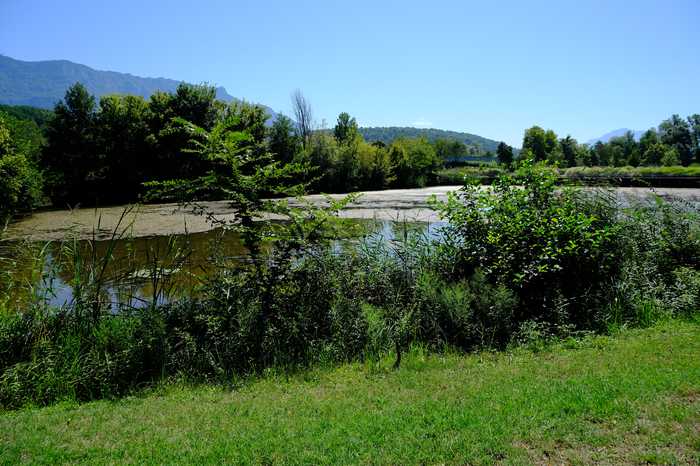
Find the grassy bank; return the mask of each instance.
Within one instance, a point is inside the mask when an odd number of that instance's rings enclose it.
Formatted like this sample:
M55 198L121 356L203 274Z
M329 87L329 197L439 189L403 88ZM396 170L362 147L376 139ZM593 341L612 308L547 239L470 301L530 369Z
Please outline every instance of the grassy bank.
M7 413L0 416L0 454L4 464L66 462L88 464L169 464L272 463L472 464L593 463L616 464L696 464L700 457L700 358L700 327L697 322L668 321L646 330L627 330L615 336L589 338L557 344L535 352L525 349L465 356L428 354L413 348L399 371L388 370L391 360L383 360L379 365L358 363L282 377L271 374L229 391L208 387L167 386L144 396L78 405L71 403Z

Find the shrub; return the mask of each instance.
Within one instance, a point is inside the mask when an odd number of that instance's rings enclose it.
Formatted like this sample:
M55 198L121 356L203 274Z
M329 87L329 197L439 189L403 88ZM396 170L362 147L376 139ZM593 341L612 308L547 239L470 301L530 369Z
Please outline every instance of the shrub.
M492 191L481 190L469 184L458 194L451 194L447 202L434 204L448 224L444 229L446 243L441 253L451 257L443 261L452 267L448 273L456 279L470 277L478 269L482 270L489 282L506 286L518 296L519 304L513 324L516 328L522 321L542 319L553 324L570 323L585 327L596 326L595 317L590 311L605 301L606 286L619 267L617 248L619 226L615 220L616 207L611 199L604 196L588 196L583 192L570 189L555 190L556 174L551 169L526 162L515 177L503 176L496 181Z
M39 173L31 164L24 155L18 154L0 156L0 221L6 220L10 216L17 212L30 210L38 205L41 198L41 177Z

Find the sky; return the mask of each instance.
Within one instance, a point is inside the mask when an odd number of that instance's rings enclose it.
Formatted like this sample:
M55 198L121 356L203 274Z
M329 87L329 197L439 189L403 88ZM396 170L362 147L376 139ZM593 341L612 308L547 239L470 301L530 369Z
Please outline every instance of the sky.
M23 60L68 59L97 69L223 85L230 94L291 115L291 93L299 88L311 102L317 123L332 126L339 112L351 113L361 126L413 126L465 131L520 146L524 129L535 124L553 129L562 136L569 134L583 142L618 128L646 129L675 113L684 116L700 112L700 0L514 1L331 1L297 1L73 0L0 0L0 54Z

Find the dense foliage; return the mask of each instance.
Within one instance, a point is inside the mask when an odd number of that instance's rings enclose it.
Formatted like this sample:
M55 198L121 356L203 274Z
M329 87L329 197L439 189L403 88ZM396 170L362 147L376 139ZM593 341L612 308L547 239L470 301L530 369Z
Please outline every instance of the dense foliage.
M110 255L79 257L72 262L78 288L74 301L57 310L39 299L19 307L4 299L0 316L0 402L6 407L71 398L82 400L120 395L167 377L230 383L240 376L272 367L295 367L312 363L374 358L391 350L398 366L407 347L416 341L432 348L497 348L538 335L574 335L582 331L604 331L624 325L647 325L664 316L689 316L700 308L700 223L694 208L661 202L622 208L611 195L555 188L553 171L526 161L515 175L498 179L493 193L468 185L446 202L434 204L449 222L438 237L430 238L404 231L392 242L367 239L358 247L339 249L330 242L337 234L335 213L344 203L332 203L326 208L293 208L285 201L265 201L263 193L290 189L282 180L304 164L280 165L255 132L263 118L255 108L242 106L208 131L182 121L191 139L189 157L214 163L203 175L156 183L151 189L172 191L191 198L203 189L223 187L241 216L222 226L241 233L251 260L233 266L224 256L213 255L218 271L209 276L196 296L164 302L156 296L135 308L128 300L115 309L107 294L103 263ZM284 216L286 223L265 220L267 212Z
M189 144L188 123L209 131L242 106L258 108L263 121L256 130L260 143L281 164L303 164L309 168L301 179L311 191L336 192L424 186L436 182L461 182L463 178L451 176L453 172L437 173L443 167L492 165L496 162L510 170L527 158L556 164L563 169L581 166L592 167L592 172L572 171L570 178L586 181L617 176L593 167L650 167L688 165L700 158L700 116L696 115L683 119L675 115L647 132L637 142L631 133L591 147L580 144L569 136L560 139L553 131L534 126L525 132L522 152L507 145L468 134L429 129L403 128L361 128L349 114L341 113L333 129L325 130L314 127L311 105L299 91L294 95L295 115L303 124L279 114L271 121L265 108L236 102L226 103L217 99L217 91L214 87L180 84L173 93L155 92L147 99L132 95L105 95L98 100L78 82L69 89L53 111L24 107L1 106L3 125L9 129L13 156L2 163L8 187L0 205L5 217L19 211L29 211L41 203L59 206L110 204L142 201L147 191L145 184L206 174L212 167L211 161L188 157ZM474 174L491 182L492 167ZM227 197L220 189L217 195Z
M15 212L29 210L41 203L41 176L37 168L37 158L42 142L41 134L35 124L16 119L0 112L0 223L5 223Z
M439 140L458 142L466 146L466 150L469 155L483 155L489 152L495 152L499 142L473 134L429 128L401 127L362 127L358 130L366 140L370 142L380 142L386 145L390 144L395 140L401 138L407 138L411 139L420 138L426 139L433 144Z
M676 115L660 123L658 128L648 129L637 142L631 131L622 136L612 138L606 143L598 142L591 146L580 144L570 136L559 139L554 131L535 126L525 131L522 148L524 157L532 157L537 161L547 161L558 164L563 167L586 166L671 166L680 165L687 166L693 163L700 163L700 115L695 114L684 119Z

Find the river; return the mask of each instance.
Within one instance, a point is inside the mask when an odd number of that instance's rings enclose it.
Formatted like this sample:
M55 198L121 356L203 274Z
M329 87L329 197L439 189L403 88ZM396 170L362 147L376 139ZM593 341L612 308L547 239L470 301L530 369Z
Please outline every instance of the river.
M83 208L39 212L9 225L0 244L0 275L4 275L11 291L28 299L27 292L58 307L73 300L76 260L97 262L110 251L112 259L104 271L107 283L106 290L113 302L125 300L131 305L154 300L163 301L191 293L213 270L212 254L230 261L241 261L247 254L235 233L221 231L190 207L182 207L175 204L153 204L148 205ZM441 223L436 213L430 209L429 200L433 195L442 200L459 186L436 187L366 192L340 214L361 232L384 241L390 240L408 229L435 237ZM700 189L671 189L616 188L614 192L622 204L654 195L679 198L700 207ZM232 220L236 216L226 201L200 203L219 220ZM327 200L319 194L305 198L318 206ZM148 278L157 267L161 279L156 283ZM356 241L357 237L337 243L341 246ZM117 229L117 240L110 240ZM337 200L343 195L332 195Z
M207 232L215 228L205 217L194 212L192 208L181 207L176 204L151 204L147 205L94 208L80 208L39 212L9 225L2 237L6 240L23 240L42 241L61 240L67 237L108 239L121 220L121 229L128 229L129 236L136 238ZM361 192L357 201L341 212L341 216L346 218L372 220L396 220L429 223L439 221L436 213L429 208L428 199L434 195L439 199L445 199L448 192L457 190L460 186L442 186L423 188ZM665 198L676 197L696 205L700 205L700 189L688 188L614 188L615 192L623 203L633 199L644 199L655 193ZM231 220L236 216L226 201L199 203L209 212L220 220ZM310 195L305 198L318 205L326 202L323 195ZM344 195L330 195L337 200ZM127 214L121 219L127 209Z

